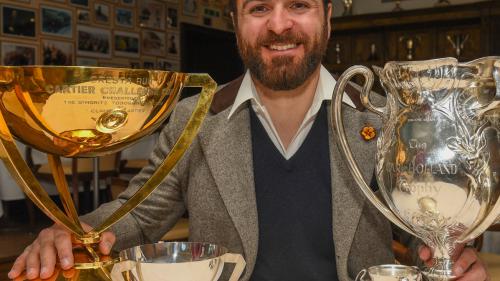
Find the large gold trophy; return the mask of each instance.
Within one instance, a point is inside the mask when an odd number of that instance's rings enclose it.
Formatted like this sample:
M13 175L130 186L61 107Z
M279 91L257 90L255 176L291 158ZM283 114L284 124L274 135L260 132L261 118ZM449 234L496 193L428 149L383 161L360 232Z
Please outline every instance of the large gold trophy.
M148 70L90 67L27 66L23 67L6 67L0 66L0 155L9 171L27 196L53 221L63 226L73 234L75 243L81 246L75 248L75 268L70 272L57 271L51 280L111 280L110 270L120 260L100 255L95 249L101 234L131 211L151 194L177 163L193 140L207 112L216 89L216 83L206 74L191 74ZM183 87L202 87L198 103L180 136L163 162L147 182L120 208L100 225L88 232L84 231L79 221L76 209L70 195L61 163L60 157L96 157L116 152L135 143L158 128L168 117L178 100ZM34 176L19 152L14 141L14 137L26 144L46 153L64 210L60 209L51 199Z

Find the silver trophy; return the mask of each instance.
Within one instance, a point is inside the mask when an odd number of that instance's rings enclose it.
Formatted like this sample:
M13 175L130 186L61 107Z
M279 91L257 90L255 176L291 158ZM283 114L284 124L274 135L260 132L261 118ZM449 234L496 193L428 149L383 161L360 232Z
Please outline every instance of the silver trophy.
M367 198L391 221L404 230L420 238L434 251L433 265L422 270L430 280L451 280L457 277L452 274L453 261L451 257L457 244L471 241L482 233L498 219L500 212L500 66L499 57L486 57L467 63L459 63L453 58L411 62L390 62L376 71L387 94L386 105L379 108L371 103L370 94L374 79L372 71L363 66L352 66L341 76L334 90L335 97L332 112L333 127L351 173ZM364 75L365 82L361 95L362 102L371 111L381 117L383 124L377 143L376 174L382 199L374 194L363 177L349 147L344 129L342 117L342 94L349 80L356 74Z
M410 266L391 264L386 265L379 265L370 267L359 272L355 280L356 281L421 281L422 277L420 272L418 268Z
M214 281L218 280L221 274L225 263L234 263L235 265L229 281L237 281L240 277L245 267L246 263L241 255L228 253L226 248L212 244L192 242L157 242L159 243L137 246L120 252L120 258L122 261L114 266L110 275L112 281L155 281L159 280L168 281Z

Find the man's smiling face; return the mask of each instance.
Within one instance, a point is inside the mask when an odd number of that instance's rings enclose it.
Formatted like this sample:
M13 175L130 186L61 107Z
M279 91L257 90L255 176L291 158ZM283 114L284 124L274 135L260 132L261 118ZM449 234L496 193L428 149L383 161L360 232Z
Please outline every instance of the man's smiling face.
M289 90L294 89L303 84L318 67L326 49L330 31L329 22L325 14L322 0L236 0L236 8L237 12L234 19L239 50L244 63L248 67L254 78L267 87L274 90ZM327 16L332 12L329 5Z

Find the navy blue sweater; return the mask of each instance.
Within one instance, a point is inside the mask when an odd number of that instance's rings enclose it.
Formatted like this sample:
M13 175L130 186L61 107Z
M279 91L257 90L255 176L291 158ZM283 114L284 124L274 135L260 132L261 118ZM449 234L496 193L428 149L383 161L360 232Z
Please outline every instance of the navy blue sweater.
M289 160L285 159L272 142L255 113L250 109L254 173L258 217L259 235L257 261L250 281L333 281L338 280L336 269L332 223L331 178L329 152L328 125L326 105L324 103L308 135L299 149Z

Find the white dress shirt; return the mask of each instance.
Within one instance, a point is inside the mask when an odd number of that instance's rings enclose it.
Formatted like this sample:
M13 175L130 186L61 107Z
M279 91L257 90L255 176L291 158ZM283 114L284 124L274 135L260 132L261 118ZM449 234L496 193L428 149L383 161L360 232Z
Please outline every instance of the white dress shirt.
M278 150L283 156L287 160L293 156L301 146L308 134L321 107L323 100L332 100L332 95L336 82L330 73L321 65L320 76L313 101L300 126L287 148L283 144L279 136L267 110L262 104L250 75L249 71L246 72L228 117L229 120L236 111L241 109L243 104L250 99L253 109L270 138ZM343 102L353 107L355 107L350 98L345 93L343 96Z

